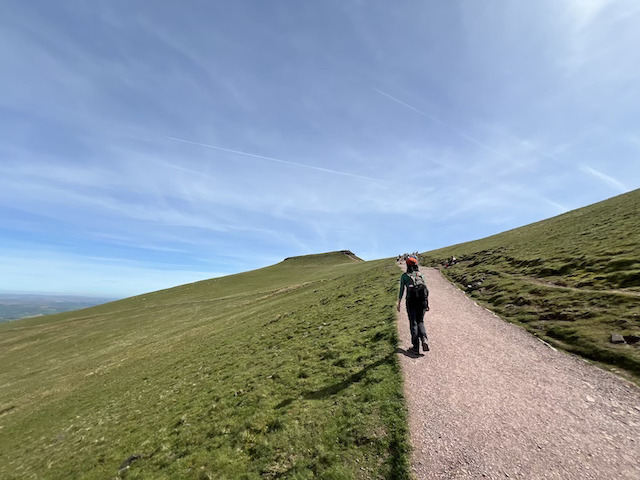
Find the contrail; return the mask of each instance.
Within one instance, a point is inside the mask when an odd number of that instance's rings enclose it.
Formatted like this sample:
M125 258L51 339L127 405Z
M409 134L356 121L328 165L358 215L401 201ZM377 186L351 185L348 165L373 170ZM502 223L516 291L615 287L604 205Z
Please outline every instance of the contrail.
M583 172L587 173L602 181L608 185L624 193L628 192L629 190L624 184L615 178L599 171L585 164L580 164L579 169Z
M288 161L266 156L242 151L225 148L208 144L172 137L167 137L170 139L176 141L199 146L235 154L256 158L287 165L310 169L327 173L335 174L343 176L381 183L383 182L377 179L360 175L310 165Z
M393 96L378 89L374 88L374 91L412 110L417 113L442 125L453 131L462 137L495 155L502 157L507 156L502 153L495 150L478 140L472 137L455 127L450 125L434 116L426 113L394 97Z

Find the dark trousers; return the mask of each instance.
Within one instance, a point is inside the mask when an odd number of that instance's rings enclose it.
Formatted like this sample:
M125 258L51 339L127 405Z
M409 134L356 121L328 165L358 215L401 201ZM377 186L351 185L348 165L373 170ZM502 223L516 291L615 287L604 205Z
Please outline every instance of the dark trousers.
M410 324L411 341L412 341L413 348L418 349L421 337L427 340L427 333L424 324L425 306L421 303L415 304L411 302L407 302L406 306Z

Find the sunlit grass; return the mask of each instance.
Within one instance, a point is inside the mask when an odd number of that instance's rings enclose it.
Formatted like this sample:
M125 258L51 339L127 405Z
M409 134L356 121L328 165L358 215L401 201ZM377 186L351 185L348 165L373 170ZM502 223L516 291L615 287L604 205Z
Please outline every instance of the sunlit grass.
M398 271L391 261L357 262L341 253L292 259L273 267L148 294L78 312L14 322L0 326L0 478L145 478L249 479L270 478L408 478L407 436L401 380L395 352L397 342L393 304Z
M610 343L611 334L616 333L627 336L631 341L640 334L640 189L627 194L547 220L480 240L425 253L422 257L423 262L433 265L441 265L454 254L461 263L442 271L467 291L469 295L508 320L523 326L535 334L567 350L631 374L636 381L640 381L640 343L620 345Z

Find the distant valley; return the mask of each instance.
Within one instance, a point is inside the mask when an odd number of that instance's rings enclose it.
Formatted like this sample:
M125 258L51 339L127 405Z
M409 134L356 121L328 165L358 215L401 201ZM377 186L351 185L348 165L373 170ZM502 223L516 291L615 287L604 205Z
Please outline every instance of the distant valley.
M72 296L43 295L27 294L0 294L0 322L15 320L22 318L60 313L89 307L113 301L114 299L94 297Z

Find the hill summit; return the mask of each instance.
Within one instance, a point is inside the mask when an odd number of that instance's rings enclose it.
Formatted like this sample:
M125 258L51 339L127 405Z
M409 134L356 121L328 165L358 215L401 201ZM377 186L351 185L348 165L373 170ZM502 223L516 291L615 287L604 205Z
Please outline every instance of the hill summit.
M358 257L352 252L349 250L342 250L319 254L315 254L300 256L288 257L282 262L305 264L303 263L314 264L324 264L322 265L336 264L354 262L362 262L363 260Z

